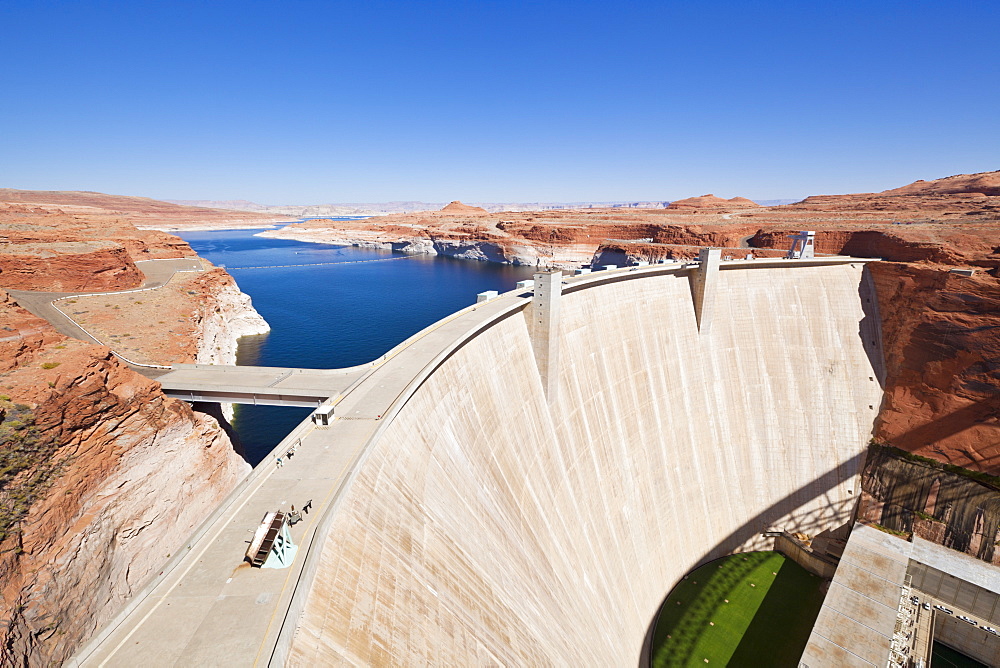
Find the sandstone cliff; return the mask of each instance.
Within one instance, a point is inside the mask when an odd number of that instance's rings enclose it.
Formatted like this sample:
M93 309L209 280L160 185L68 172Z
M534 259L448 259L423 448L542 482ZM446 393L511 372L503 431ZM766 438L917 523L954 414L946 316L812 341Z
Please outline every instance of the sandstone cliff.
M883 191L881 195L930 195L976 193L991 196L1000 196L1000 171L994 171L985 173L957 175L930 181L919 180L909 185L894 189Z
M76 291L105 291L135 288L143 284L144 276L135 263L142 260L179 258L194 255L186 243L176 237L155 231L141 231L110 213L88 213L72 214L53 206L26 205L4 202L2 198L12 192L0 190L0 286L11 289L65 292Z
M6 336L0 342L0 408L6 408L2 425L4 468L2 541L0 545L0 614L7 622L0 650L0 665L47 665L65 660L80 642L108 621L250 469L234 452L228 437L215 420L193 412L185 403L163 397L156 383L136 374L115 359L107 349L63 337L43 321L20 309L2 292L0 318Z
M0 640L0 665L47 665L60 663L125 604L250 470L216 419L193 411L186 403L164 397L157 383L134 373L103 346L64 337L43 320L23 310L9 294L0 290L0 601L0 617L6 621ZM268 330L228 273L206 266L204 271L173 274L164 287L140 292L110 293L106 291L136 288L148 278L139 267L163 266L139 261L191 257L183 265L201 265L185 242L162 232L136 230L113 205L130 205L96 194L37 193L0 190L0 196L18 203L0 203L0 286L39 291L84 291L104 294L63 300L65 312L116 350L152 363L195 362L234 363L237 337ZM198 214L175 206L170 213L196 221ZM145 205L150 217L158 207Z
M198 345L194 363L235 365L238 339L245 336L264 334L270 331L270 326L255 310L248 295L241 292L232 277L219 268L212 272L198 277L194 282L200 292L195 296L201 308L195 312L193 324L197 333L195 337Z
M995 565L1000 565L1000 554L997 549L1000 539L1000 478L974 475L890 448L872 445L867 455L862 478L862 494L857 515L859 519L874 522L893 530L916 534L920 537L946 546Z
M995 277L983 273L972 277L955 275L939 267L899 263L878 263L873 269L883 323L887 375L884 400L876 436L904 450L979 471L1000 474L1000 374L996 365L1000 357L1000 285Z
M122 245L110 241L63 242L52 241L32 244L5 244L0 247L0 280L5 287L12 289L34 290L43 287L48 290L60 292L79 291L104 291L137 287L143 283L143 275Z

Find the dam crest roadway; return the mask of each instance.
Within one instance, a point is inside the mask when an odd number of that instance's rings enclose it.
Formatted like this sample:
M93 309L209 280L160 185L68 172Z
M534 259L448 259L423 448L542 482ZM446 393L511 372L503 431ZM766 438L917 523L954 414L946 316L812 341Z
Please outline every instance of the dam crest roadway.
M515 290L463 309L421 331L370 364L336 370L180 365L158 377L168 395L188 400L334 407L329 426L305 420L264 459L127 606L78 652L69 665L264 665L350 663L556 664L588 657L607 665L634 665L658 604L682 574L713 557L761 546L761 532L773 526L812 532L836 529L849 523L863 453L881 398L881 345L874 291L862 258L723 260L628 267L551 280L552 294L537 300L532 288ZM251 569L243 560L248 540L265 513L312 502L312 511L290 530L299 552L287 569ZM673 500L685 478L701 489L704 497ZM569 631L593 638L592 645L566 638ZM696 533L672 526L690 516ZM655 521L651 510L660 506L670 522ZM738 481L720 474L736 470Z

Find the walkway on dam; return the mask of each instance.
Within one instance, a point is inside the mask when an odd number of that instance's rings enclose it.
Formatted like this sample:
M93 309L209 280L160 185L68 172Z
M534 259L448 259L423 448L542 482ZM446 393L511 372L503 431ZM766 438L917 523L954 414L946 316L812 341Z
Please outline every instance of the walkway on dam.
M415 389L457 348L501 319L518 313L531 303L532 291L516 290L458 312L421 331L373 363L352 369L329 371L206 369L181 367L164 377L169 383L220 387L220 378L232 378L234 388L269 382L275 387L330 390L336 414L330 426L319 426L306 419L252 472L128 606L69 662L69 666L282 665L304 600L294 597L298 586L307 589L313 573L302 571L312 548L319 548L326 533L322 522L338 504L369 443L374 440ZM266 512L302 507L311 500L312 509L290 532L299 549L289 569L252 569L243 559L250 538ZM603 271L565 279L566 293L607 282L689 271L687 262ZM807 260L743 261L724 262L721 269L809 266L865 261L842 257Z
M335 501L365 445L385 422L381 420L411 383L417 382L451 346L499 315L525 307L531 299L510 294L466 309L427 328L360 373L335 401L336 418L330 426L315 426L308 420L295 429L250 475L147 590L138 595L129 609L92 643L83 648L70 665L151 666L196 665L264 665L268 663L322 515ZM290 569L252 569L243 559L249 540L266 512L295 506L300 509L311 499L313 508L290 531L299 549ZM280 455L284 465L275 462Z

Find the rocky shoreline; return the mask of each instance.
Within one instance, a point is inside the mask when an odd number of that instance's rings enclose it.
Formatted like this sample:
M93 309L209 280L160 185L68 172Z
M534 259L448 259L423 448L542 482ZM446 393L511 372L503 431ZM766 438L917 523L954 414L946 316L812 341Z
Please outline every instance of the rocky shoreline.
M422 236L401 236L391 240L371 239L361 237L338 236L335 231L331 236L319 230L302 231L296 230L284 232L284 229L259 233L255 236L294 240L320 244L399 252L416 255L441 256L473 261L483 261L520 266L532 266L571 269L590 263L595 256L586 249L559 249L563 252L557 256L545 252L529 244L517 245L485 241L438 239Z
M310 220L263 232L261 236L532 266L559 268L693 258L704 245L722 248L724 257L772 257L784 255L789 236L802 229L816 230L816 252L883 259L871 267L880 302L887 371L884 399L876 426L877 437L904 450L977 471L1000 474L1000 442L996 436L1000 417L995 398L1000 385L993 360L1000 358L1000 171L916 183L881 193L815 196L793 204L765 207L746 200L725 200L708 195L678 201L663 209L576 210L491 213L455 202L439 211L389 215L375 220Z

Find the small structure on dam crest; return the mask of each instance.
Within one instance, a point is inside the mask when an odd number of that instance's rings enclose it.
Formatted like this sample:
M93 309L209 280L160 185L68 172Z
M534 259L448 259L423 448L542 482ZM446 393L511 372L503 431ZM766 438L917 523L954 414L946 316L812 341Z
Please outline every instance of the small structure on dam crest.
M788 235L788 238L792 239L793 243L786 256L787 259L810 259L815 257L815 231L802 231L795 235Z

